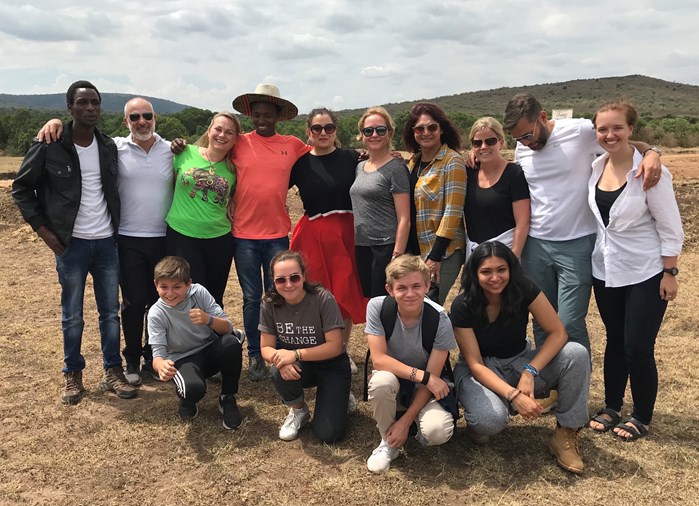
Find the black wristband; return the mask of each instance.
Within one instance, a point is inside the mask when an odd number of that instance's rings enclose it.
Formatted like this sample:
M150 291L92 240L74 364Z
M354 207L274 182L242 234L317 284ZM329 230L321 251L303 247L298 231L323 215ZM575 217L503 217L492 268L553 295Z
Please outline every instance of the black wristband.
M434 244L432 249L428 255L427 258L435 262L441 262L446 251L448 247L451 242L451 239L444 237L436 236Z
M430 371L429 373L426 369L423 374L423 377L420 383L424 385L427 385L429 381L430 377Z

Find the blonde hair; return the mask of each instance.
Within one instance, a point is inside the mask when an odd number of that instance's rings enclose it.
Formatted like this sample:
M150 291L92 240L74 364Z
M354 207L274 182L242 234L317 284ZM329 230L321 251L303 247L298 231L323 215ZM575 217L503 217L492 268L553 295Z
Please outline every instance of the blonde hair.
M499 141L505 141L505 135L502 124L496 119L492 117L481 117L474 122L470 131L469 138L469 142L472 143L477 132L484 128L488 128L492 130L496 135Z
M368 109L363 115L358 122L358 130L359 132L356 138L359 142L363 140L362 130L364 127L364 123L369 116L374 115L380 115L386 122L388 130L387 134L388 138L388 148L393 150L393 140L396 128L395 123L386 109L380 106L376 106Z
M241 132L241 126L237 117L229 112L223 111L215 114L212 119L206 131L194 144L201 147L208 148L209 146L209 133L216 119L223 117L227 118L234 124L236 132L236 136L239 136ZM226 158L225 158L228 170L233 174L236 174L236 170L231 159L231 152L232 148L227 154Z
M392 287L394 281L408 274L415 272L421 273L425 283L428 283L430 279L429 269L424 260L418 256L405 254L398 257L389 263L385 270L386 276L386 284Z

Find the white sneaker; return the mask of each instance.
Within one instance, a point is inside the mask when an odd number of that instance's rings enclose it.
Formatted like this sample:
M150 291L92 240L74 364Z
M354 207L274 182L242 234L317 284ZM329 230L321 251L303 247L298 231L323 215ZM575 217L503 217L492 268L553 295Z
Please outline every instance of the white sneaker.
M352 374L356 374L358 373L358 369L356 364L353 360L352 358L348 353L349 362L351 373Z
M350 390L349 396L347 413L353 413L357 411L357 401L355 397L351 391Z
M310 421L310 413L307 405L304 409L298 412L292 408L290 408L289 413L285 419L279 431L279 439L286 441L291 441L298 437L299 430Z
M391 462L399 455L400 449L391 447L387 442L382 439L380 444L374 449L371 456L367 460L367 466L369 470L374 473L382 473L389 470Z

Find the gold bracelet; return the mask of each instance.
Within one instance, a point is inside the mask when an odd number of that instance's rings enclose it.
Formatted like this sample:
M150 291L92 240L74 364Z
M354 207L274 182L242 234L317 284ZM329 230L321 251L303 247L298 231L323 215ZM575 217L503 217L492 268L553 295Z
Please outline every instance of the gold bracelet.
M299 349L295 349L294 352L294 356L296 361L299 362L301 361L300 355L300 351Z

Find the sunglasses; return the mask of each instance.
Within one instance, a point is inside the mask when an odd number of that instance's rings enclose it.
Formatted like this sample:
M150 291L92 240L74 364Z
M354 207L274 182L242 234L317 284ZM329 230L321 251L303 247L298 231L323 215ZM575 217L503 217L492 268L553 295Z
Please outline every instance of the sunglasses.
M154 115L152 112L146 112L141 114L139 113L132 113L128 116L130 121L133 122L139 121L142 116L144 120L149 121L153 119Z
M300 282L302 278L301 274L295 273L287 277L283 276L279 276L274 278L275 285L281 286L286 284L288 280L289 281L294 284Z
M361 133L366 137L372 137L375 131L377 135L381 137L386 135L388 131L388 127L384 126L379 126L377 127L366 127L361 129Z
M324 131L328 134L331 134L336 131L336 125L331 123L325 125L315 124L311 125L310 128L311 132L317 135Z
M479 148L485 143L488 146L493 146L497 144L499 140L495 137L491 137L484 140L476 139L472 140L471 142L474 147Z
M417 125L413 127L412 128L414 132L418 134L422 134L426 131L431 133L435 133L439 128L439 124L437 123L432 123L425 126L426 125Z

